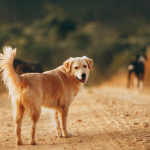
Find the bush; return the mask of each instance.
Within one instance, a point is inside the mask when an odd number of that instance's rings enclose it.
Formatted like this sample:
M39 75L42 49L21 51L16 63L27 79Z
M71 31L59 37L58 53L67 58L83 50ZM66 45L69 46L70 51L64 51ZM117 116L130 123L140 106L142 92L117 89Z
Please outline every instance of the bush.
M123 29L121 27L123 27L121 24L120 27L111 26L113 27L103 25L98 22L89 22L84 25L79 26L76 21L75 21L61 9L54 6L48 5L49 10L46 16L41 19L35 20L30 24L28 26L23 24L17 23L9 24L0 27L0 47L9 45L17 48L17 58L25 60L37 61L42 64L46 70L55 68L64 63L62 62L70 57L74 57L81 56L85 55L93 59L94 63L93 70L89 79L88 85L98 84L108 78L117 71L120 70L126 69L128 64L137 53L146 53L146 48L150 43L150 32L149 28L145 28L138 26L130 25Z

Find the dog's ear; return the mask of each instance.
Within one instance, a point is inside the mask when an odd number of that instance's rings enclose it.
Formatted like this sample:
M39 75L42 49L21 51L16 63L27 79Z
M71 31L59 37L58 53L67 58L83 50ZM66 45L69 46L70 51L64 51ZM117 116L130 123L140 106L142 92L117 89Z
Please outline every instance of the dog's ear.
M87 62L88 66L89 69L92 70L93 60L85 56L83 56L84 60Z
M64 67L65 68L67 73L69 73L71 70L71 68L73 61L72 57L71 57L63 63Z

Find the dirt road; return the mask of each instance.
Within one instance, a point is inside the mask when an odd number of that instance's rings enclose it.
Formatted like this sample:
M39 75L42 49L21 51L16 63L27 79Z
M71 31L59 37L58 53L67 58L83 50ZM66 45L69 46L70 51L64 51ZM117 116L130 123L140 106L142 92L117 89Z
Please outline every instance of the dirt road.
M15 134L14 129L15 125L13 121L13 112L10 99L7 93L0 94L0 150L55 150L64 150L62 149L71 150L146 150L150 149L150 128L148 123L150 122L150 94L146 93L136 93L120 87L102 86L103 87L84 88L80 93L71 106L68 117L68 129L74 136L70 138L55 138L55 132L52 123L50 119L49 110L44 108L42 109L42 113L39 121L37 125L36 133L36 137L37 145L33 146L29 146L30 130L30 120L26 114L25 114L22 125L22 138L25 145L17 147L15 143Z

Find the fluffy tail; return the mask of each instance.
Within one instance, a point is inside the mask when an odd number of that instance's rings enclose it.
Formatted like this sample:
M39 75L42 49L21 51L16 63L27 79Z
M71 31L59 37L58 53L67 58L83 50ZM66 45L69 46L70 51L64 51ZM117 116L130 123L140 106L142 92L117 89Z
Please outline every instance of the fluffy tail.
M18 79L19 79L17 74L15 72L13 66L14 57L16 56L16 49L12 49L11 47L5 47L7 46L3 47L3 54L0 53L0 68L2 69L0 69L2 72L2 78L4 81L4 83L9 91L9 94L11 94L11 88L15 88L14 87L15 84L17 87Z

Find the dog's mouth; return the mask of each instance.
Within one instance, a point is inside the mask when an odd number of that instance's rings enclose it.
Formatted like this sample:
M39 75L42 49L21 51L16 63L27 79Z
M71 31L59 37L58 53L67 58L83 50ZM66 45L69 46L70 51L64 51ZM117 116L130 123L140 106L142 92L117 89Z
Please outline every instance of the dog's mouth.
M78 81L82 82L83 84L86 80L86 78L80 79L77 78L79 77L76 77Z

